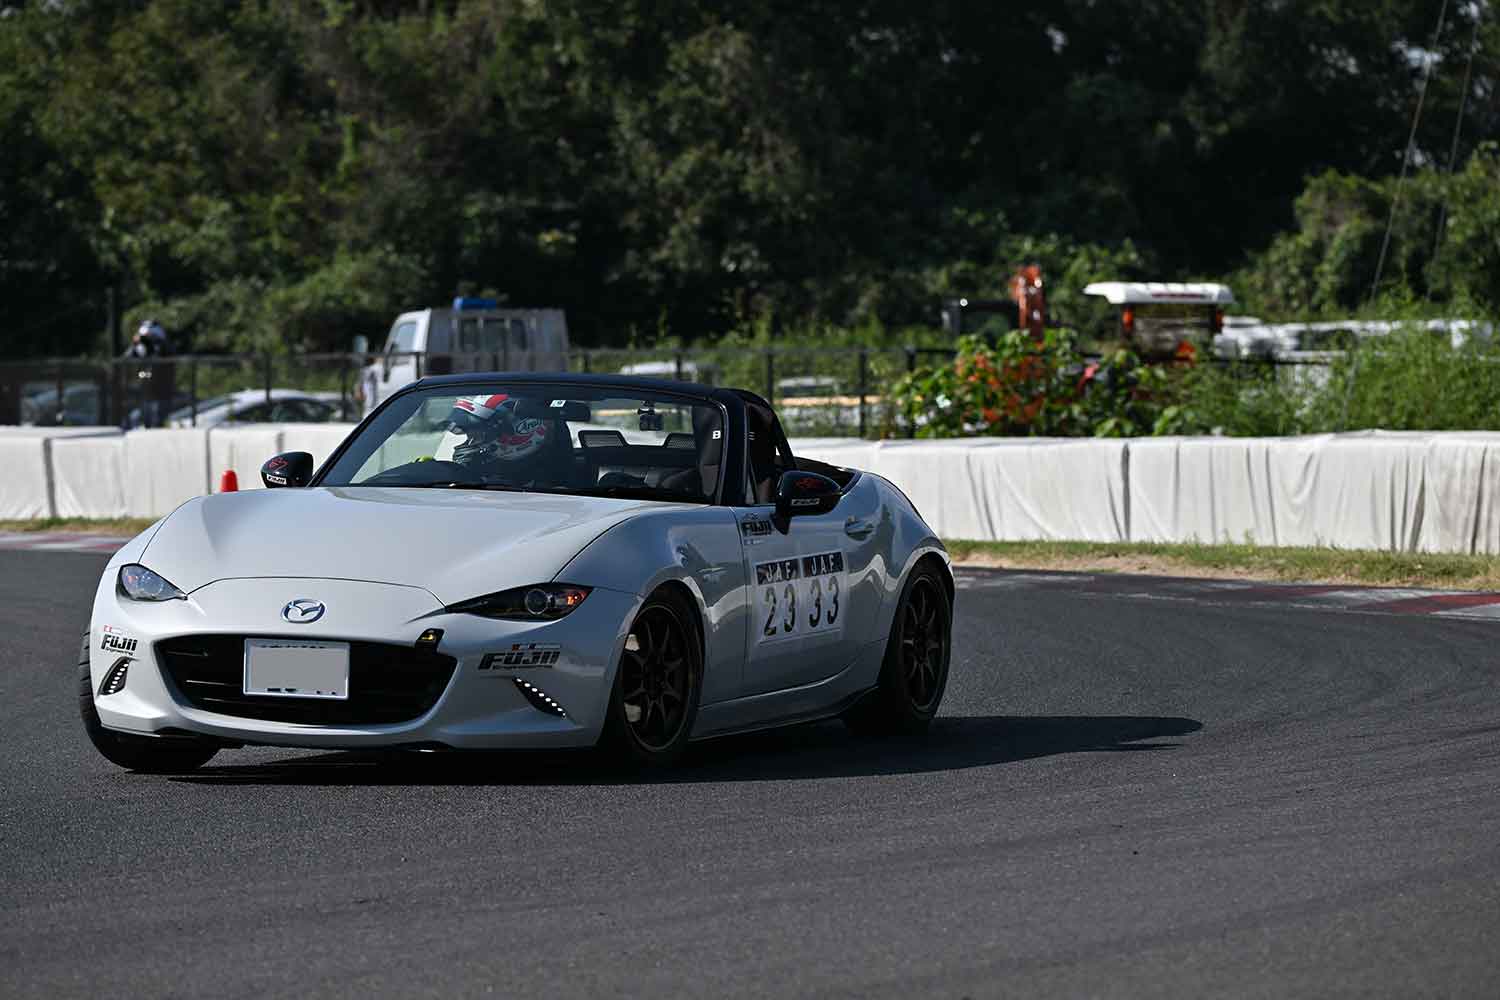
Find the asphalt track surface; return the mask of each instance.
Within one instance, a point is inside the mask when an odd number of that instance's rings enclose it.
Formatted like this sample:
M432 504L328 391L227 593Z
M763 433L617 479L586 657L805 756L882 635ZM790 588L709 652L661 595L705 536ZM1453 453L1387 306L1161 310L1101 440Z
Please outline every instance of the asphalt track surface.
M93 754L75 717L72 662L102 555L0 552L0 622L8 655L0 679L0 996L118 995L313 996L599 995L1072 996L1500 995L1500 623L1292 608L1195 606L1005 584L959 593L953 675L943 715L924 745L859 744L834 723L706 745L684 771L658 780L621 777L575 756L379 756L261 749L225 752L193 778L129 775Z

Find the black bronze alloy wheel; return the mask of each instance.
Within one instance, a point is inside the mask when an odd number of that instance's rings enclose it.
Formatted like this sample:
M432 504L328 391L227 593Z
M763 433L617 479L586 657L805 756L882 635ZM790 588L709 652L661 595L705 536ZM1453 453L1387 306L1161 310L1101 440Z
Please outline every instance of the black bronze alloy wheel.
M948 659L948 623L946 619L946 603L940 592L940 585L930 576L919 576L914 579L898 623L900 640L897 647L907 691L913 707L922 712L933 712L943 691Z
M696 716L702 673L702 650L692 611L676 595L658 594L649 599L632 624L619 667L607 733L610 742L623 746L635 760L648 763L665 763L675 758L685 749Z
M877 687L849 710L843 718L852 730L863 735L919 734L925 732L938 709L946 687L951 653L952 606L940 566L929 562L917 565L908 578L896 610Z

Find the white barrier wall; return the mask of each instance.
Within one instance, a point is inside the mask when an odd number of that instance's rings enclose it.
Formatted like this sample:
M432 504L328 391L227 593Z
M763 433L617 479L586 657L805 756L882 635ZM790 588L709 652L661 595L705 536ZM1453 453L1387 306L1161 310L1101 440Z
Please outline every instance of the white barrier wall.
M51 513L49 498L49 473L46 453L52 444L47 438L14 436L0 436L0 466L7 470L0 478L0 511L4 511L6 517L16 519L33 519L45 517Z
M243 425L228 428L140 430L123 433L113 428L0 428L0 460L13 474L0 478L0 519L159 517L189 498L219 491L223 471L234 469L241 489L262 488L258 469L268 457L285 450L309 450L318 462L329 455L352 429L353 424Z
M1500 553L1500 435L1486 434L1436 436L1430 441L1426 465L1426 486L1418 547L1421 551Z
M1363 433L1286 438L994 439L871 442L845 439L794 440L794 453L879 474L902 489L943 537L998 540L1190 541L1500 554L1500 433ZM278 451L304 450L321 463L343 439L352 426L319 424L120 432L105 428L0 433L0 458L9 474L0 478L0 518L161 516L189 497L217 491L223 471L235 469L241 489L260 488L259 466Z
M53 516L57 510L56 449L60 446L71 448L75 442L119 440L119 430L107 427L74 427L50 428L0 427L0 467L6 471L0 478L0 517L15 519L35 519Z
M928 521L945 537L974 539L1119 541L1127 536L1126 443L1117 439L979 439L861 442L846 446L824 440L792 443L794 454L873 472L898 485Z
M1129 447L1130 541L1246 542L1271 546L1328 546L1364 549L1500 554L1500 434L1434 434L1415 432L1364 432L1289 438L1172 438L1131 440Z
M54 483L55 517L111 519L127 516L125 453L125 440L123 435L54 440L52 454L52 475Z

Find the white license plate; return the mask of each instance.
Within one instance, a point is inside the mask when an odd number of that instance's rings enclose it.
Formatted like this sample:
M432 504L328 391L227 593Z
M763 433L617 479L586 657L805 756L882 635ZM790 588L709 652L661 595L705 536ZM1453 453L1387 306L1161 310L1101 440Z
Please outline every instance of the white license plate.
M349 643L335 642L246 638L244 645L244 668L243 691L246 695L342 700L349 698Z

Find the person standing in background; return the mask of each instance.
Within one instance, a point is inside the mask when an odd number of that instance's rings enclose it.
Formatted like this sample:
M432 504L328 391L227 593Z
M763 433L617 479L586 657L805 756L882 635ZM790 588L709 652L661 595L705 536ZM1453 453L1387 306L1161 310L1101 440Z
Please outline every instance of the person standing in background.
M164 327L154 319L147 319L140 324L123 356L138 362L131 374L134 391L138 393L139 403L140 426L157 427L171 405L175 380L175 365L163 360L170 354L170 344Z

